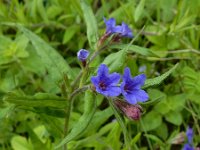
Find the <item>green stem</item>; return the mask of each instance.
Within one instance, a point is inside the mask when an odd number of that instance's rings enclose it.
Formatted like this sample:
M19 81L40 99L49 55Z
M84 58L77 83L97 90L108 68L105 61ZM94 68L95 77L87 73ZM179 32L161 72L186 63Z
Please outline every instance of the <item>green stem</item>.
M68 97L70 98L66 98L67 100L67 106L65 112L66 110L66 114L64 128L64 137L66 137L68 133L69 123L69 121L72 109L73 103L73 101L76 95L88 89L90 87L88 86L84 86L84 87L77 89ZM63 149L63 150L67 150L67 144L64 144ZM65 94L66 94L64 89L63 87L62 93Z
M147 135L147 133L146 129L142 120L142 118L140 118L140 123L146 135ZM152 145L149 139L147 138L149 137L146 137L150 150L154 150L153 149Z
M130 142L130 138L127 130L123 120L119 113L118 112L115 107L112 99L108 99L109 103L109 104L111 107L116 118L122 129L124 136L124 138L125 144L128 150L131 150Z

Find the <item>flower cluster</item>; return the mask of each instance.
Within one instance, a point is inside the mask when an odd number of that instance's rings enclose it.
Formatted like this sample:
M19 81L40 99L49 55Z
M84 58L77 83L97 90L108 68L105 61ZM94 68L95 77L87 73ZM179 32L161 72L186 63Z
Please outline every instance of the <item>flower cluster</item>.
M104 21L106 25L106 34L109 35L113 34L117 34L121 37L125 37L132 38L133 36L133 34L131 30L128 26L128 25L123 22L122 23L121 25L116 25L116 20L113 18L111 18L107 20L104 18Z
M144 102L148 100L148 94L143 90L140 88L143 86L146 79L146 76L143 74L137 76L133 78L132 77L130 71L131 70L127 67L124 71L123 80L120 87L119 88L118 84L120 80L120 75L117 73L115 73L109 74L109 70L107 66L105 64L101 64L98 69L97 76L95 76L91 77L91 81L93 84L97 92L104 95L105 96L113 97L114 96L118 96L121 94L122 94L127 102L131 104L135 104L138 102Z

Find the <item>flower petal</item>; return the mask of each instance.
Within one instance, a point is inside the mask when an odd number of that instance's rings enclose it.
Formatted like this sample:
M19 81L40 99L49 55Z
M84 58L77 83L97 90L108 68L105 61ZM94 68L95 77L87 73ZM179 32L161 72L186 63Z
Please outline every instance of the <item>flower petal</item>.
M115 26L116 22L117 21L113 18L109 18L111 19L106 20L106 18L103 18L104 22L106 25L107 26L113 26L111 27Z
M97 73L100 78L104 78L104 77L108 76L109 72L109 71L108 67L104 64L101 64L98 69L98 72Z
M134 90L134 92L133 90L131 94L133 94L138 102L144 102L148 100L149 98L148 94L143 90Z
M105 96L111 96L109 97L119 96L121 93L121 89L119 87L115 86L112 86L108 87L108 88L104 93Z
M129 68L127 66L124 70L123 80L126 81L128 81L132 79L131 73Z
M114 18L111 18L107 20L104 18L104 22L106 25L106 33L111 34L113 33L113 29L115 26L116 22Z
M146 75L145 74L141 74L137 76L135 76L132 80L133 85L134 83L135 89L140 89L140 87L144 85L146 79Z
M122 36L123 36L132 38L133 36L132 31L128 26L128 25L123 22L122 21L122 26L121 24L122 30L122 34L121 32Z
M190 144L186 143L183 148L183 150L194 150L194 149Z
M116 72L113 73L109 75L109 79L111 83L110 85L117 85L120 80L120 76L121 77L119 73L114 73Z
M99 77L97 76L92 76L91 79L91 81L95 87L98 86L99 82Z
M126 101L127 101L131 104L136 104L137 102L135 95L133 94L123 93L125 94L121 93L124 95Z
M189 127L188 126L186 133L187 138L189 143L192 144L193 136L193 129Z
M122 27L118 25L119 26L116 26L112 29L113 33L122 33Z

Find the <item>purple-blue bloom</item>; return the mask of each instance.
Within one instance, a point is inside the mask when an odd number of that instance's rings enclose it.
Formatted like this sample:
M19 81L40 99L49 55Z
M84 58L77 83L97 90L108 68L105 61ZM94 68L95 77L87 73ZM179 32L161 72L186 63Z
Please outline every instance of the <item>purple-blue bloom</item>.
M123 22L122 23L121 28L121 32L118 32L122 35L120 36L132 38L133 36L133 34L131 30L128 26L128 25Z
M186 143L183 148L183 150L194 150L194 149L190 144Z
M193 129L189 127L188 126L186 133L187 138L189 143L192 144L193 136Z
M115 27L116 23L116 22L114 18L111 18L107 20L104 18L103 17L104 21L105 25L106 23L106 33L109 34L113 34L116 26Z
M136 75L133 79L130 72L130 70L127 66L124 71L123 80L122 84L121 85L121 89L122 93L126 100L127 101L131 104L136 104L138 102L143 102L147 101L149 97L147 93L143 90L142 91L141 86L143 86L146 79L146 76L143 74L137 76Z
M77 52L77 56L80 61L86 61L86 60L89 55L89 51L84 49L82 49Z
M123 22L122 23L121 27L120 25L117 25L116 27L116 20L113 18L111 18L107 20L104 18L104 21L106 25L106 34L113 34L115 33L122 37L127 37L132 38L133 36L133 34L131 30L128 26L128 25Z
M117 96L121 94L121 89L116 85L119 83L120 79L120 74L116 73L109 74L109 70L107 66L105 64L101 64L98 69L97 76L93 76L91 77L91 81L95 87L97 92L104 95L105 96L111 96L109 97Z

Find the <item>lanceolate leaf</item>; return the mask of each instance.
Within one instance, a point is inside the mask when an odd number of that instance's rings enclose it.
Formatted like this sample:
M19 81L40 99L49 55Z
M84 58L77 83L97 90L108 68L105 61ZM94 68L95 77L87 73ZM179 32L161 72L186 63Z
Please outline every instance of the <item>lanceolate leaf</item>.
M25 35L31 42L35 48L36 51L39 56L46 66L46 67L48 74L48 81L46 81L46 83L45 90L49 92L56 91L55 89L58 89L57 85L56 87L56 82L57 82L63 78L63 74L67 74L70 79L72 78L71 73L72 72L71 69L67 63L59 53L53 48L43 40L35 34L29 30L19 25L16 26L25 34Z
M84 114L82 115L77 123L72 129L70 133L56 146L56 149L59 148L65 144L76 138L78 136L86 129L91 121L92 118L95 112L96 108L96 101L94 95L95 94L90 91L87 91L85 95L84 101L85 100L84 110Z
M152 79L147 79L144 86L143 87L143 88L147 88L147 87L159 84L165 79L177 68L178 64L177 64L168 71L160 76L157 77Z
M98 31L96 19L93 13L91 7L85 2L87 1L81 0L80 3L84 16L85 21L87 28L87 34L88 40L90 45L93 50L95 49L95 44L97 43L98 37Z
M19 95L14 93L10 93L3 99L6 101L10 103L12 103L18 105L34 107L50 107L61 108L65 108L67 103L66 104L66 100L55 95L46 93L38 93L33 96L27 96Z
M136 45L124 44L114 44L116 45L112 45L108 48L115 49L125 49L127 53L137 53L144 56L152 56L157 57L157 56L154 52L147 48L141 47Z
M144 11L145 0L141 0L137 7L135 11L134 18L136 23L139 19L143 18L142 17L141 18L142 14Z

